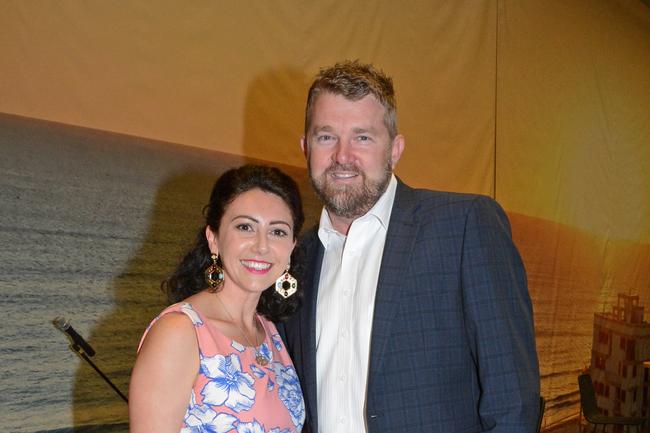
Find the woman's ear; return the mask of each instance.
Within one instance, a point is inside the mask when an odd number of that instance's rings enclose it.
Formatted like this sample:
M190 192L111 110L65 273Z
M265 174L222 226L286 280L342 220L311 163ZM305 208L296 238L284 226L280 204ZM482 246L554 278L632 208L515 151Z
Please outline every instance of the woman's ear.
M215 234L211 227L208 225L206 225L205 232L206 239L210 250L212 254L217 254L217 256L219 252L217 239Z

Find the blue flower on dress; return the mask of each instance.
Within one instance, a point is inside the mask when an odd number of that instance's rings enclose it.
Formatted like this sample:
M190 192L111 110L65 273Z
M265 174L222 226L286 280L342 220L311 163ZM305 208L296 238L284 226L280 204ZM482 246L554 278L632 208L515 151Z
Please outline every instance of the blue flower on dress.
M267 389L268 391L272 391L273 390L275 386L275 382L274 381L270 379L270 376L269 379L267 383Z
M279 430L281 429L279 428L276 428L269 430L268 433L292 433L290 429Z
M250 369L254 375L258 378L263 378L266 374L266 372L254 364L250 364Z
M272 352L266 342L265 342L260 346L258 351L260 355L263 355L269 362L273 361L273 357Z
M253 420L253 422L247 423L240 423L237 427L237 433L265 433L264 427L256 420Z
M205 357L201 356L201 373L207 377L209 381L204 387L201 392L204 403L212 405L224 405L229 408L238 413L243 410L248 410L253 406L255 399L255 391L253 387L254 381L250 374L242 372L241 362L239 358L235 353L227 356L219 355L212 357Z
M183 303L181 306L181 311L188 315L192 322L194 326L202 326L203 322L196 312L192 307L190 303Z
M277 351L282 351L283 345L282 340L279 334L273 334L271 338L275 347Z
M278 362L273 363L273 368L276 374L276 380L279 386L278 393L279 398L290 413L292 421L296 427L301 428L305 419L305 407L298 377L296 372L293 366L285 366Z
M181 433L225 433L235 429L234 424L238 418L226 413L220 413L218 414L207 405L197 405L195 399L194 391L192 391L191 400L184 418L185 427L181 429Z

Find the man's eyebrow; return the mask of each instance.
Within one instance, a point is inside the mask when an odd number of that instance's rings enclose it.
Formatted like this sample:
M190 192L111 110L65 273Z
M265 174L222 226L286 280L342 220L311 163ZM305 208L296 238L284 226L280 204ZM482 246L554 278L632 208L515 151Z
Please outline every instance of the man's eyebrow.
M324 125L322 126L315 126L313 130L315 132L320 132L322 131L327 132L331 132L333 131L333 127L329 125Z
M376 128L372 127L365 128L361 127L355 127L357 128L353 128L353 132L358 134L361 133L374 133L376 132Z

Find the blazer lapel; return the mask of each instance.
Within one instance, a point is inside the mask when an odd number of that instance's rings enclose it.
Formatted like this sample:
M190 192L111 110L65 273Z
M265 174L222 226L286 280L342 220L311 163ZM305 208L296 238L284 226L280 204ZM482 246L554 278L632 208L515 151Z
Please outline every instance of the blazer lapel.
M312 230L305 239L304 249L305 253L306 269L313 272L312 276L306 275L304 279L304 293L303 304L300 310L301 356L303 360L303 371L305 387L304 392L308 413L313 417L312 424L316 432L317 409L316 352L316 309L321 268L324 252L316 230Z
M401 277L408 267L413 246L416 238L418 227L415 217L417 213L415 208L416 202L413 190L398 180L398 185L388 228L377 286L371 339L369 377L380 370L382 358L387 346L390 333L390 329L397 310L398 298L401 287Z

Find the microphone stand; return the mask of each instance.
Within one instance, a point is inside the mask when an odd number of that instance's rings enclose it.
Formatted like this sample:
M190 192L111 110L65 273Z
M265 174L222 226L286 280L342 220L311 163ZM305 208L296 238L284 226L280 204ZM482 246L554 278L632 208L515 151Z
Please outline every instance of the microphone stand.
M75 352L78 356L87 362L122 399L128 404L128 399L117 387L90 359L80 346L74 343L69 345L71 350Z
M71 343L69 346L72 351L89 364L120 397L128 404L128 399L112 382L90 359L95 353L95 351L84 339L81 335L80 335L70 326L70 322L59 316L52 321L53 325L67 336Z

